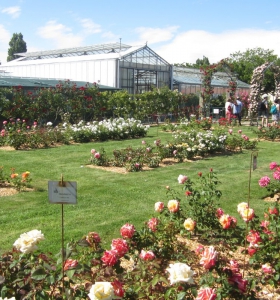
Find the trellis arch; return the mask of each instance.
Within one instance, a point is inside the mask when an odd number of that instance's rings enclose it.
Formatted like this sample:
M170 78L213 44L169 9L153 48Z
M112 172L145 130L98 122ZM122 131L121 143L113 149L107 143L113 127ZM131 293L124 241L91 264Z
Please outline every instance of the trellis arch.
M251 85L251 89L249 97L249 109L251 120L252 123L252 118L256 116L257 115L258 105L260 98L261 93L264 91L263 81L264 77L265 71L270 68L273 72L274 74L275 86L275 90L268 91L268 93L271 93L275 95L275 97L280 97L280 67L274 64L274 62L265 62L265 63L258 67L254 69L250 85Z
M202 89L201 93L202 103L201 112L204 117L206 117L208 109L210 109L210 105L211 97L214 92L214 90L211 84L212 78L213 76L217 71L222 69L229 77L228 83L229 87L228 91L230 99L233 101L235 98L237 86L237 79L233 72L233 66L223 59L224 60L222 60L216 64L208 65L210 66L201 67L200 70L201 71L203 76L202 79Z

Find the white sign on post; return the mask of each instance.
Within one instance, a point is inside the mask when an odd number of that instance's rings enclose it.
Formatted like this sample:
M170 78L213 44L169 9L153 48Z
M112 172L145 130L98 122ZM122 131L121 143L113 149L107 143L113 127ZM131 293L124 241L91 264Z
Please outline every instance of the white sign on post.
M213 109L213 114L219 114L219 109Z
M76 204L77 202L77 184L76 182L64 181L61 183L61 181L49 181L48 184L48 189L49 201L50 203L59 204Z

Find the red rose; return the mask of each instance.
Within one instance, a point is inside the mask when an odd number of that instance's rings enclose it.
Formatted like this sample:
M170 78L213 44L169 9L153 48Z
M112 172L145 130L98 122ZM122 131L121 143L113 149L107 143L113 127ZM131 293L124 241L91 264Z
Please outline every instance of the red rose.
M121 227L120 232L122 237L125 238L131 239L133 236L135 232L135 228L134 225L127 223Z
M106 250L103 255L101 259L106 265L111 266L115 265L118 259L117 252L114 250L110 250L108 251Z
M115 251L116 252L118 257L122 257L123 256L128 252L129 248L126 241L120 238L116 239L114 239L112 240L111 249Z
M76 260L71 259L67 259L64 264L64 271L68 270L69 269L75 268L78 264L78 261Z

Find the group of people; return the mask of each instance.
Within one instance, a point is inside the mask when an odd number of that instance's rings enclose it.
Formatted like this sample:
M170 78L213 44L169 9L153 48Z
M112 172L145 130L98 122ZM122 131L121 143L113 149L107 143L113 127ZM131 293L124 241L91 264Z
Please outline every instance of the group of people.
M274 102L271 107L271 111L269 111L268 98L268 94L263 94L262 99L259 104L258 111L258 115L261 119L261 126L264 127L264 126L268 127L268 123L269 113L273 114L272 115L272 125L277 125L280 118L280 99L275 99ZM229 124L231 124L233 118L234 119L239 122L238 123L241 127L242 107L243 105L241 101L239 96L237 96L236 100L232 101L231 99L228 99L225 104L225 112L228 123Z
M261 126L264 127L264 126L268 127L268 119L269 115L268 104L268 95L266 94L265 93L262 97L262 101L260 102L259 109L259 115L261 118ZM280 99L275 99L273 104L272 105L273 108L275 105L275 112L272 112L272 125L277 125L280 117L279 100Z
M241 115L243 105L241 101L239 96L237 96L237 98L233 101L230 99L227 100L225 104L225 108L226 116L228 123L229 124L231 124L232 119L235 118L238 122L238 123L241 127L241 121L242 113Z

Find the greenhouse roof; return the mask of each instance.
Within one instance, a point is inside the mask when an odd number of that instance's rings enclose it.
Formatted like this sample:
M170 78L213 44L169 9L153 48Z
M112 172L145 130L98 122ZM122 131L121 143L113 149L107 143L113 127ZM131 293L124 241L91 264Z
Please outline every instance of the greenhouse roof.
M66 81L70 83L71 84L76 84L77 88L84 87L91 87L95 86L95 84L82 81L75 81L59 79L34 78L20 77L16 77L3 75L2 76L0 72L0 87L14 87L21 86L26 88L45 87L43 88L51 87L55 87L56 85L64 83ZM97 84L99 89L102 90L118 90L118 88L102 85Z
M127 50L133 46L131 46L119 43L111 43L109 44L104 44L88 46L83 47L69 48L52 50L32 52L18 53L14 54L21 57L21 61L26 60L42 59L53 58L67 57L76 56L80 56L100 54L119 53Z
M184 67L178 67L174 66L173 69L173 79L175 84L182 84L201 85L202 83L202 76L203 76L199 69L188 68ZM211 84L213 86L225 87L228 87L228 81L230 80L230 76L225 72L217 72L213 75L212 79ZM250 88L250 85L239 80L237 80L237 86L240 88Z

